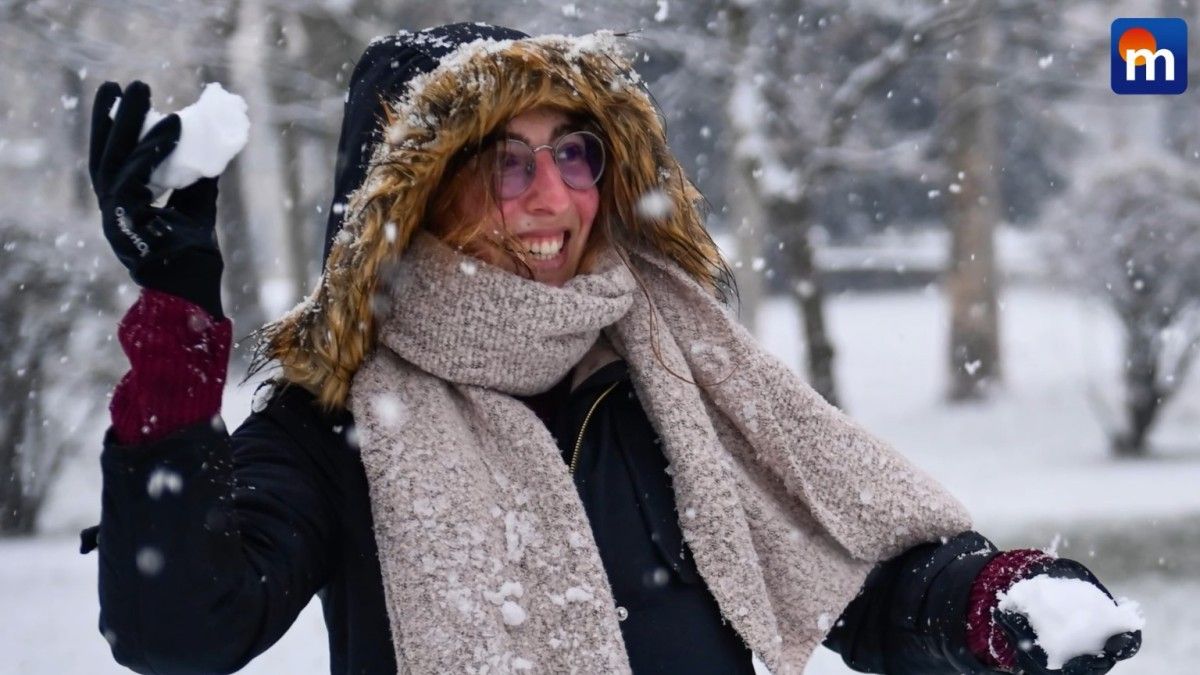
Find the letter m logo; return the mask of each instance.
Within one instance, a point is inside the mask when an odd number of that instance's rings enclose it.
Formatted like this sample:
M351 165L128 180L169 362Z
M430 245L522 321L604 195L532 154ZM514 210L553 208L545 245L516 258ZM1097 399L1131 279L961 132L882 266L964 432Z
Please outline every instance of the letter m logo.
M1110 57L1111 83L1113 91L1118 94L1181 94L1187 89L1187 26L1184 20L1176 18L1119 18L1112 23Z

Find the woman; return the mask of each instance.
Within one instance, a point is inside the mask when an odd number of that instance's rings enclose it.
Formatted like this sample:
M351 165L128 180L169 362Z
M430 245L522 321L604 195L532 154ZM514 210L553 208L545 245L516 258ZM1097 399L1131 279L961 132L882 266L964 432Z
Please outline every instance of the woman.
M109 241L144 289L119 330L133 368L114 393L104 453L104 509L99 527L101 627L118 661L140 672L235 671L275 642L316 592L324 603L333 672L752 672L751 651L775 673L798 672L822 640L858 669L885 673L1024 672L1102 673L1137 650L1141 633L1115 635L1104 648L1051 671L1024 617L995 610L996 594L1021 578L1046 573L1100 583L1080 564L1025 550L997 552L942 489L832 407L756 345L719 302L727 272L702 223L697 193L669 151L657 112L609 34L537 37L481 24L455 24L385 38L370 45L353 74L347 101L321 284L303 304L261 331L257 368L272 360L282 368L266 402L230 436L217 418L231 332L219 298L220 256L213 237L215 180L176 192L164 208L151 207L144 182L179 137L171 117L136 142L150 94L145 85L104 85L96 96L91 167ZM124 99L114 122L103 113L119 93Z

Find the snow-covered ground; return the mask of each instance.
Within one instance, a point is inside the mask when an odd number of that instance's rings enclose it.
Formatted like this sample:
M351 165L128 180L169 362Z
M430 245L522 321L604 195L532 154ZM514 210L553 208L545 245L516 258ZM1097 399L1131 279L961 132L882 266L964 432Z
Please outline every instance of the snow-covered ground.
M1200 629L1200 372L1193 372L1187 386L1167 408L1153 437L1155 457L1141 462L1116 462L1107 456L1098 408L1115 409L1119 346L1115 323L1097 306L1068 294L1042 288L1013 287L1004 292L1003 333L1005 385L989 403L950 407L944 404L946 316L939 290L839 296L830 302L831 331L839 351L837 364L842 400L849 414L948 485L974 513L979 529L1005 546L1051 546L1096 568L1114 594L1139 600L1147 619L1144 653L1113 671L1121 675L1168 675L1194 672L1194 636ZM95 556L78 556L73 529L94 522L99 506L99 467L94 453L73 462L50 503L43 536L29 540L0 542L0 649L5 655L3 669L30 675L118 672L96 627ZM314 601L283 640L243 671L253 673L326 673L326 639L318 605ZM760 335L770 349L798 368L803 350L794 313L784 301L772 301L761 315ZM248 413L248 387L230 390L223 415L232 429ZM848 673L833 653L820 652L809 666L809 675ZM1088 388L1101 392L1108 403L1095 404ZM91 432L98 449L101 428Z

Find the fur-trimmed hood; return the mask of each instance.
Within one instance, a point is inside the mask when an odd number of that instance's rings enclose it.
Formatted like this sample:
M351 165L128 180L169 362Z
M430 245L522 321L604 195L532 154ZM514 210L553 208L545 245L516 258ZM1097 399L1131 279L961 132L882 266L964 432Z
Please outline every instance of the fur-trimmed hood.
M479 141L519 113L542 104L587 115L596 121L605 140L610 169L602 181L601 217L614 222L625 241L648 246L678 263L686 272L715 290L729 273L703 224L703 199L669 149L660 112L620 47L621 37L607 30L583 36L550 35L530 37L514 30L479 24L455 24L378 39L367 49L352 77L339 149L334 202L327 229L324 270L317 288L288 314L260 329L256 361L278 360L284 380L309 388L327 410L343 408L351 379L374 342L376 295L380 274L407 248L414 232L425 224L427 207L455 152ZM637 208L646 195L654 195L655 209Z

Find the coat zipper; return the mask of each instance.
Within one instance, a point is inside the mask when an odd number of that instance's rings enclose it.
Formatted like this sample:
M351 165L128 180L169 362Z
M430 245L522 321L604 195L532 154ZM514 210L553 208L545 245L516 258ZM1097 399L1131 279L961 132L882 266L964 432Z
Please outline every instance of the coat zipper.
M576 470L585 431L592 415L600 403L620 382L619 380L613 383L598 396L589 409L581 425L574 448L570 465L570 472L573 476Z

